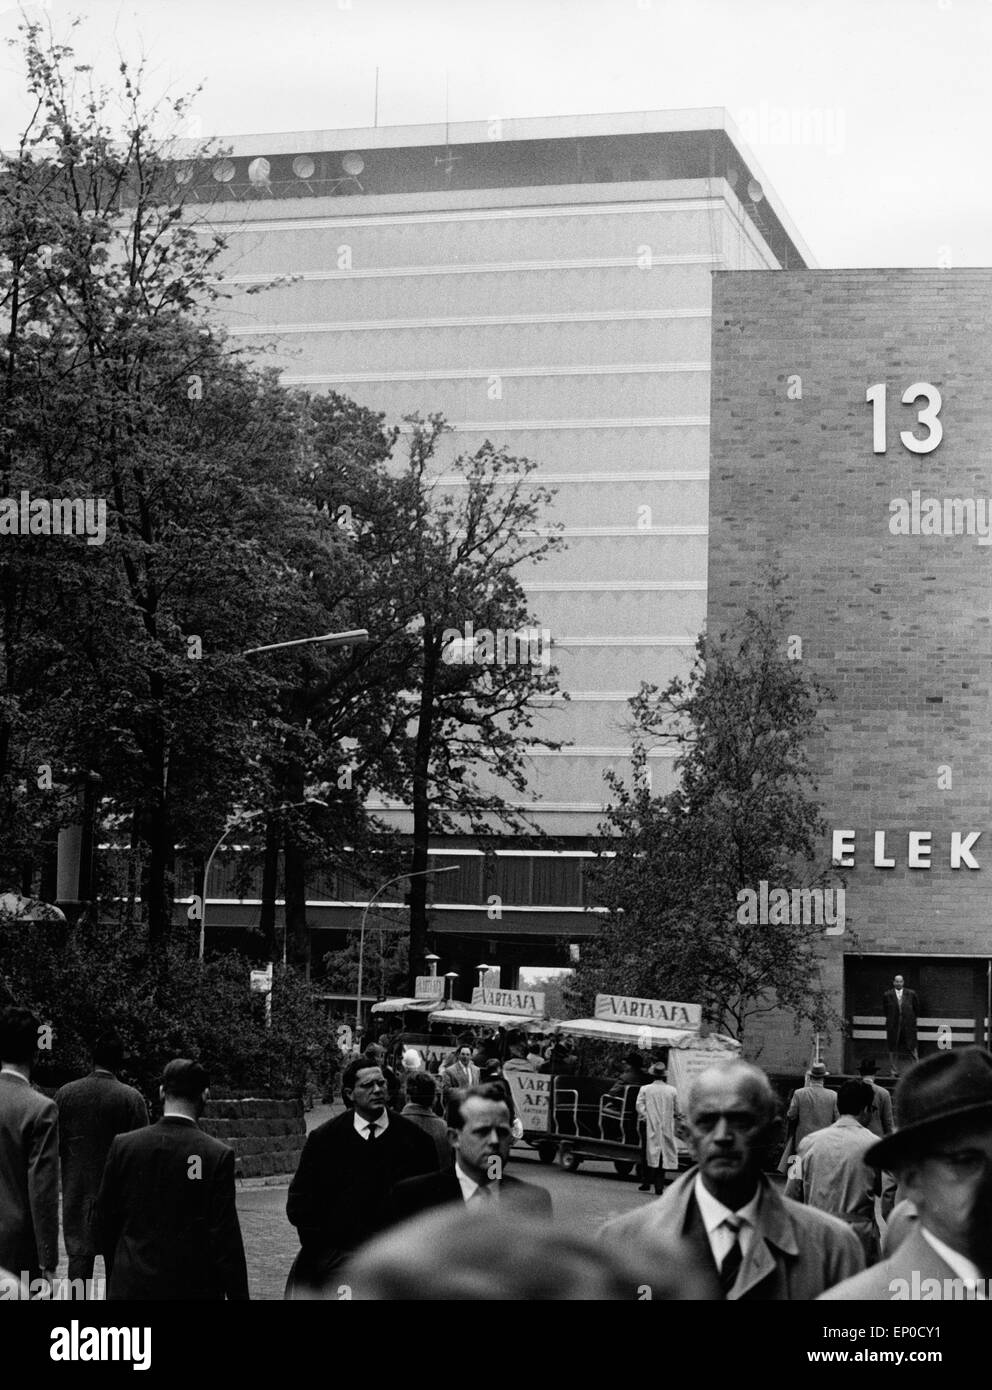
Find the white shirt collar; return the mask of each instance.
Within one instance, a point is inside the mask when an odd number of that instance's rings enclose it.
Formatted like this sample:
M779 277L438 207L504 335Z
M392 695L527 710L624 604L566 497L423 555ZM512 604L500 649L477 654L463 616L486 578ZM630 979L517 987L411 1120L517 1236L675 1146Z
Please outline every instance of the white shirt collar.
M760 1186L751 1200L743 1207L734 1212L713 1196L704 1185L701 1174L697 1174L694 1186L694 1193L708 1236L719 1228L729 1216L735 1216L748 1226L755 1227L761 1195Z
M374 1123L378 1134L381 1135L389 1126L388 1111L384 1110L374 1121L365 1120L354 1111L354 1127L359 1136L366 1141L369 1128Z
M950 1247L938 1238L921 1224L921 1234L931 1247L951 1268L957 1277L970 1284L978 1284L982 1279L981 1271L970 1259Z
M12 1076L30 1085L30 1081L20 1072L8 1065L3 1065L0 1069L0 1074L5 1075Z
M467 1203L479 1189L480 1185L464 1172L456 1158L454 1170L461 1189L463 1200ZM497 1196L499 1186L498 1182L490 1182L486 1187L493 1198Z

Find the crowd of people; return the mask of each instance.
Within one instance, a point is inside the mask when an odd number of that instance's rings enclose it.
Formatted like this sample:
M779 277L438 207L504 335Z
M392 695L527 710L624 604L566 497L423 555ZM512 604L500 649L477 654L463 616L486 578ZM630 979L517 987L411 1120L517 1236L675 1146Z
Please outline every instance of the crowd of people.
M915 1063L898 1082L894 1109L869 1060L834 1092L817 1065L790 1100L782 1181L768 1162L779 1106L768 1076L753 1063L717 1062L696 1075L682 1107L661 1063L630 1058L617 1086L638 1085L637 1108L645 1122L645 1185L654 1192L639 1208L608 1221L597 1234L573 1234L557 1226L547 1188L508 1172L515 1128L507 1084L468 1043L458 1047L436 1076L401 1053L397 1070L374 1043L347 1065L342 1077L343 1112L309 1132L285 1208L301 1244L285 1284L287 1299L520 1299L865 1300L988 1297L992 1277L992 1055L977 1047L940 1051ZM72 1279L89 1280L98 1254L105 1260L108 1300L246 1300L249 1280L235 1201L234 1151L199 1127L210 1079L200 1062L179 1058L166 1065L161 1086L162 1117L150 1125L142 1096L119 1080L120 1040L110 1034L95 1046L92 1073L48 1098L31 1085L39 1022L25 1009L9 1008L0 1015L0 1292L5 1297L45 1296L58 1262L60 1175L63 1230ZM679 1173L676 1131L691 1145L695 1165ZM534 1066L519 1043L500 1070Z

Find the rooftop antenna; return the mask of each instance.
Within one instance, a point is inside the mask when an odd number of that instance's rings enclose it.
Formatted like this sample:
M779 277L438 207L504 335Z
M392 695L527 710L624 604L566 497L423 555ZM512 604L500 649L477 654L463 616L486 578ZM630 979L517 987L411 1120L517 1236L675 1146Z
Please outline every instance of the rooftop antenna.
M459 161L463 156L452 154L450 146L449 99L449 75L446 70L445 75L445 144L446 150L444 158L435 157L435 167L441 166L444 170L445 176L450 177L455 162Z

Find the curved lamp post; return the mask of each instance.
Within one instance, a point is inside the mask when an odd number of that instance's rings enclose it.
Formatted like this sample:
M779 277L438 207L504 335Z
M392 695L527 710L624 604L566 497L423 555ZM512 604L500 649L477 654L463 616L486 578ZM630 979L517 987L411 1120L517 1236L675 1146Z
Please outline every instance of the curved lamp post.
M363 978L363 964L366 921L368 913L381 893L387 888L400 881L417 876L427 876L458 871L459 866L455 865L420 871L409 872L398 875L383 883L376 891L363 910L361 919L356 1000L356 1037L361 1028L361 1001Z
M207 893L210 871L214 858L229 834L249 821L273 812L258 809L234 818L224 831L214 846L207 860L203 877L203 894L201 906L200 928L198 958L201 964L204 958L205 940L205 924L207 905ZM302 802L283 804L271 809L275 811L284 811L307 805L316 805L327 808L327 803L317 798L305 798Z

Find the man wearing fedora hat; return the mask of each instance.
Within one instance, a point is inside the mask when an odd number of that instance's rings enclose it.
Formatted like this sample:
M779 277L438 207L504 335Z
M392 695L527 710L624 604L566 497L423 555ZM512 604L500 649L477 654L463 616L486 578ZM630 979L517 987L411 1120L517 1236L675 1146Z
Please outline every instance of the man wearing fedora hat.
M837 1094L824 1086L824 1081L828 1071L824 1063L816 1061L810 1068L806 1078L806 1084L793 1092L787 1112L787 1133L786 1142L779 1163L779 1171L784 1174L791 1173L792 1167L790 1160L797 1152L800 1144L807 1136L834 1123L838 1118Z
M918 1219L902 1243L877 1265L835 1286L821 1297L830 1300L914 1300L986 1296L992 1274L992 1054L977 1046L935 1053L912 1067L901 1080L894 1099L898 1128L866 1151L864 1160L874 1168L895 1171L902 1194L915 1204Z
M666 1185L666 1173L677 1174L678 1162L676 1127L680 1115L676 1088L667 1082L667 1066L658 1060L649 1068L651 1082L640 1089L636 1099L637 1114L645 1122L646 1140L645 1152L647 1175L654 1188L655 1195L661 1195Z

